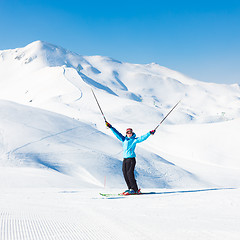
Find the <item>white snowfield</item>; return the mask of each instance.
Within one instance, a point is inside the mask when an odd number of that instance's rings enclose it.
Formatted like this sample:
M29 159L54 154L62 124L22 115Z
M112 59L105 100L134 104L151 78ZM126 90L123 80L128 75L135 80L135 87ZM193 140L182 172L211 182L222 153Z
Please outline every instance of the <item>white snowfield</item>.
M153 63L144 65L125 63L107 57L97 56L81 56L49 43L36 41L23 48L0 51L0 236L0 240L32 239L179 239L240 239L240 207L239 203L240 191L240 147L240 88L238 84L229 85L204 83ZM104 125L104 121L90 89L93 88L108 121L124 134L126 128L132 127L138 137L153 129L180 99L180 104L157 130L156 134L137 146L137 158L136 175L138 184L144 194L140 196L123 196L101 197L99 193L111 193L116 194L127 189L121 172L122 156L122 145Z

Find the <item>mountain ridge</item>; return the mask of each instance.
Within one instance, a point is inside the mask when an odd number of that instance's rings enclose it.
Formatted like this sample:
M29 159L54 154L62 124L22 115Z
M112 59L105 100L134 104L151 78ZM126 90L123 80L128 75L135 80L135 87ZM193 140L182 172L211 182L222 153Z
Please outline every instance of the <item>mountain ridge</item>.
M43 41L36 41L22 48L0 51L0 98L21 103L54 111L49 102L56 101L59 103L59 99L66 99L61 103L66 107L67 104L76 105L76 99L83 96L79 102L80 106L84 99L83 92L89 91L91 87L95 89L99 95L103 94L109 97L109 101L116 101L115 95L120 105L124 104L125 99L132 100L137 103L130 102L126 105L133 105L132 110L137 105L144 106L145 111L158 117L162 116L168 112L175 103L183 99L180 107L181 111L175 113L177 118L167 119L167 122L172 124L179 123L200 123L215 122L234 119L240 117L240 111L238 107L240 96L240 88L238 84L228 85L202 82L188 77L183 74L159 65L155 63L145 64L134 64L121 62L108 57L96 56L83 56L60 47ZM33 92L31 99L25 97ZM108 115L115 110L110 107ZM125 110L119 109L120 114L124 114ZM14 90L14 95L7 94ZM58 110L58 113L65 113ZM140 113L132 112L136 115ZM36 86L32 85L34 81ZM41 102L45 102L45 106ZM81 118L78 114L77 118Z

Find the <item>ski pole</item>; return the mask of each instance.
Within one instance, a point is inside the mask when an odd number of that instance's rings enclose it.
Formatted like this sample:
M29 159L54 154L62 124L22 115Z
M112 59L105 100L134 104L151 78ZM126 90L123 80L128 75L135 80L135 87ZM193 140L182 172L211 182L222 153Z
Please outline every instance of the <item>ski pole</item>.
M154 130L156 131L156 130L163 122L169 115L177 106L181 101L181 99L168 113L157 126Z
M91 88L93 95L96 101L102 115L105 121L106 123L107 121L102 110L98 101L94 92L92 88Z

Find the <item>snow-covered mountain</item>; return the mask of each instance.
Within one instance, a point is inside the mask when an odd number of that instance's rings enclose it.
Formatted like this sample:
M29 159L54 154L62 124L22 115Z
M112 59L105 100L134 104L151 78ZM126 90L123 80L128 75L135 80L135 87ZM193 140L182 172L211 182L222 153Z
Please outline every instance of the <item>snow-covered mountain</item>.
M180 110L166 121L174 124L179 123L195 122L200 123L214 122L234 119L240 117L239 101L240 97L240 88L238 84L229 85L206 83L195 80L175 71L160 66L154 63L145 65L125 63L107 57L97 56L82 56L45 42L37 41L22 48L0 51L0 98L45 109L83 120L90 121L85 117L93 114L94 105L89 87L99 90L98 95L102 102L104 110L111 120L115 122L120 116L124 115L132 122L150 122L154 125L176 102L182 99Z
M154 63L145 65L125 63L107 57L97 56L82 56L46 42L36 41L23 48L0 51L0 97L1 101L0 138L1 153L0 166L7 171L1 175L1 185L37 186L45 186L102 186L107 178L107 186L124 186L121 171L121 143L113 137L111 131L106 129L101 115L91 92L91 88L94 89L108 121L123 133L128 126L133 127L138 136L154 128L175 103L182 100L178 107L150 139L138 146L137 176L139 184L144 187L154 187L219 186L238 185L240 181L238 176L240 171L238 141L240 110L240 88L238 84L226 85L200 82ZM37 174L38 180L32 181L33 170ZM213 172L217 175L213 179Z

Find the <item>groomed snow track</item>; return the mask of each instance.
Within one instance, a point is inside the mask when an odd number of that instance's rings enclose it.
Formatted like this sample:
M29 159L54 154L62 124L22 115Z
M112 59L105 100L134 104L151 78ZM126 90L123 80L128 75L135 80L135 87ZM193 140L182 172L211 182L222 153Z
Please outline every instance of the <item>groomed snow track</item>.
M55 239L60 240L78 240L107 239L107 240L118 239L114 233L110 231L107 227L103 225L99 222L95 222L93 219L89 219L84 213L81 213L79 217L73 218L69 218L63 214L61 217L48 216L24 211L6 210L0 209L0 216L1 220L0 225L0 240L51 240Z

